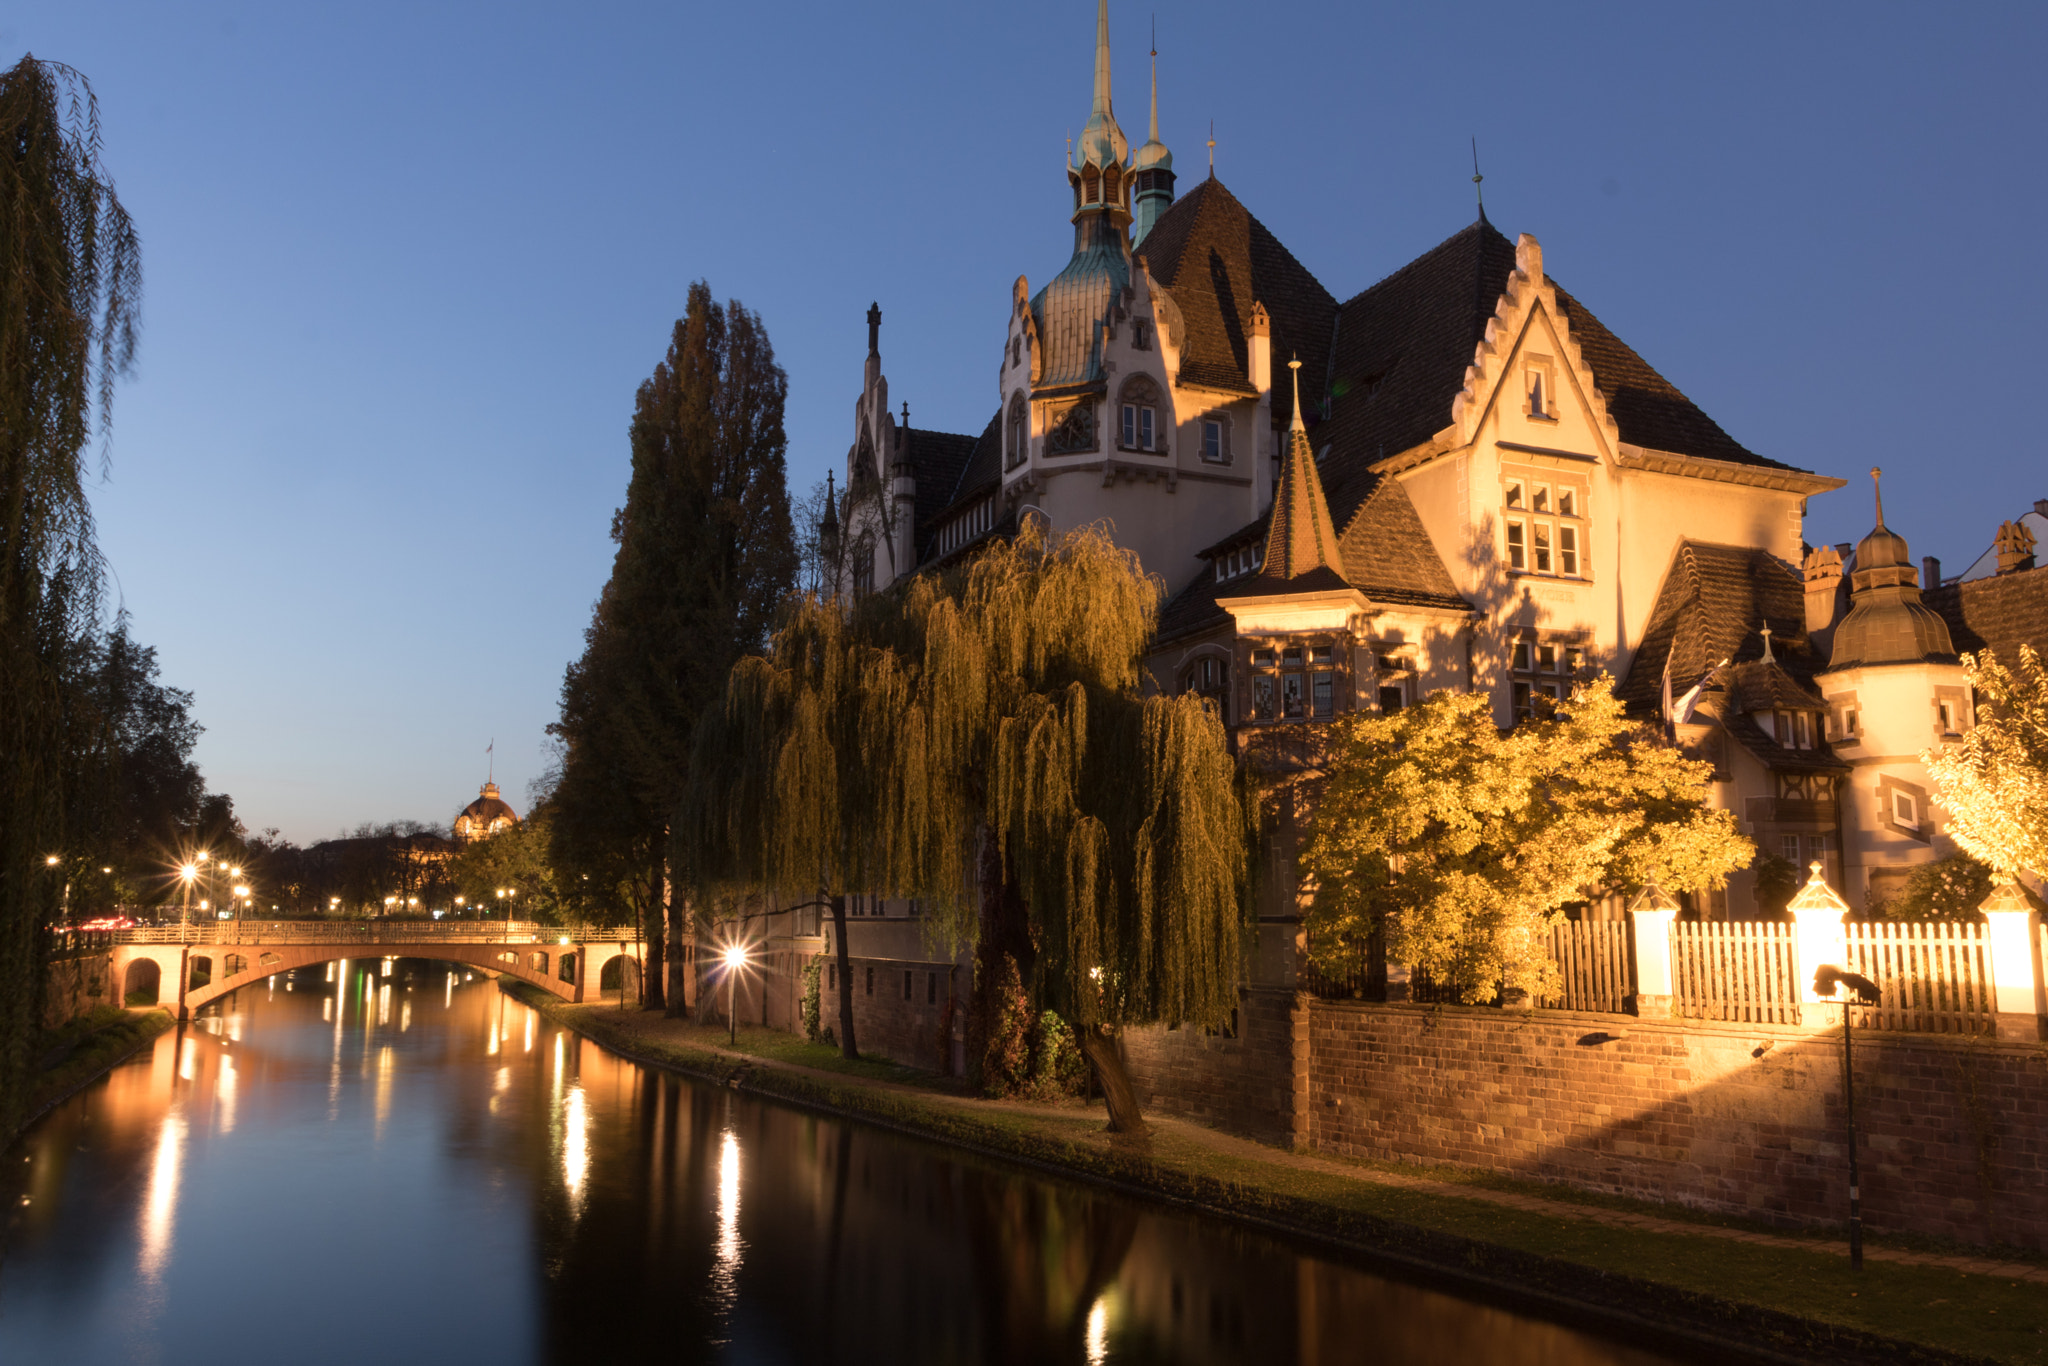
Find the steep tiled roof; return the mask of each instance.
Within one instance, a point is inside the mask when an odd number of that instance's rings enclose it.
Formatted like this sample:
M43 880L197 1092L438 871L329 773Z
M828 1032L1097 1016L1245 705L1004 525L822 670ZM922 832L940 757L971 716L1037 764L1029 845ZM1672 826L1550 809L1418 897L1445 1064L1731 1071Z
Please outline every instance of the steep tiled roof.
M919 479L917 543L921 564L935 555L937 531L958 503L993 492L1000 482L1001 436L1001 412L999 408L978 438L974 438L968 455L961 463L952 484L939 492L936 506L928 508L925 483Z
M1182 343L1180 381L1251 393L1249 361L1253 303L1264 304L1272 323L1272 357L1276 373L1288 359L1299 356L1313 387L1325 370L1335 299L1221 183L1212 177L1200 183L1168 207L1138 248L1153 278L1167 287L1187 329ZM1277 421L1291 420L1291 405L1283 385L1275 384L1272 400Z
M1305 430L1298 418L1292 425L1289 442L1268 523L1266 550L1259 572L1236 591L1236 596L1255 596L1349 588L1342 555Z
M2016 661L2020 644L2028 644L2048 656L2048 565L2029 570L1949 584L1923 594L1923 601L1947 621L1956 652L1992 651L2001 662L2010 665Z
M1803 581L1792 568L1761 549L1687 541L1680 542L1642 638L1618 693L1634 710L1656 711L1665 663L1669 659L1673 697L1683 694L1725 658L1741 662L1762 658L1761 626L1770 626L1772 653L1788 673L1798 679L1810 678L1820 662L1812 656L1805 630Z
M1379 459L1424 443L1450 423L1452 402L1462 388L1467 367L1515 267L1514 243L1482 218L1340 306L1328 382L1328 420L1311 431L1317 448L1332 448L1323 470L1333 513L1342 526L1369 495L1376 480L1367 467ZM1558 302L1624 441L1635 445L1732 463L1790 469L1742 447L1561 287Z
M907 446L916 493L914 541L920 545L930 533L932 520L952 502L963 471L978 443L978 437L911 427L899 429Z
M1370 602L1471 612L1472 604L1460 595L1438 556L1403 486L1397 480L1384 480L1340 541L1345 582L1363 592ZM1218 585L1213 557L1210 565L1163 607L1157 636L1165 640L1212 629L1228 619L1216 599L1287 590L1255 587L1256 580L1239 579ZM1203 553L1213 555L1255 536L1268 536L1269 520L1264 517L1223 539ZM1298 591L1311 591L1315 585L1304 585Z

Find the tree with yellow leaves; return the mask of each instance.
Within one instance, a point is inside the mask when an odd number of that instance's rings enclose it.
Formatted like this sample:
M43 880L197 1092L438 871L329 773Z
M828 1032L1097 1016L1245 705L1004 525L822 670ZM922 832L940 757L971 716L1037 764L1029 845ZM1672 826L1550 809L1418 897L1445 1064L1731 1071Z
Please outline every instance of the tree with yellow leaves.
M1958 742L1922 754L1941 803L1951 817L1948 832L1957 845L1993 868L1995 882L2015 881L2022 871L2048 876L2048 669L2032 645L2019 646L2017 667L2003 666L1991 651L1961 657L1977 699L1975 723Z
M1605 676L1577 690L1555 717L1525 721L1504 734L1495 726L1488 695L1441 692L1392 715L1363 714L1333 723L1335 759L1300 863L1314 890L1308 918L1312 958L1334 958L1373 935L1383 935L1389 961L1411 963L1437 980L1454 984L1468 1004L1492 1000L1501 989L1543 995L1555 985L1545 932L1571 903L1656 883L1671 891L1719 887L1754 854L1730 812L1707 807L1710 766L1662 742L1652 729L1629 720Z

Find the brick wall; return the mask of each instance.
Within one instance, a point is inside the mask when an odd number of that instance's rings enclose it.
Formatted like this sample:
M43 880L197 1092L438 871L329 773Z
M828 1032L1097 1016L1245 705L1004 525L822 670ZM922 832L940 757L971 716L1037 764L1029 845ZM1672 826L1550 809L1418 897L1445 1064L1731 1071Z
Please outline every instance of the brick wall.
M1292 991L1254 987L1240 989L1237 1035L1212 1034L1195 1027L1128 1029L1120 1040L1124 1059L1143 1106L1279 1143L1292 1143L1297 1111L1306 1104L1306 1091L1297 1099L1294 1056L1307 1050L1308 1015Z
M856 1043L862 1055L877 1056L944 1074L956 1071L956 1040L963 1040L967 985L953 963L881 958L850 958ZM828 960L820 992L821 1024L837 1033L840 1016L839 990L848 984L841 982L835 988L836 960ZM949 1002L958 996L960 1009L949 1011ZM909 996L905 992L905 973L910 975Z
M1311 1006L1307 1140L1313 1148L1360 1157L1452 1163L1796 1225L1841 1223L1846 1217L1847 1173L1840 1038L1783 1027L1664 1022L1600 1015L1314 1002ZM1868 1227L2048 1250L2048 1046L1934 1036L1858 1033L1854 1048L1864 1216Z

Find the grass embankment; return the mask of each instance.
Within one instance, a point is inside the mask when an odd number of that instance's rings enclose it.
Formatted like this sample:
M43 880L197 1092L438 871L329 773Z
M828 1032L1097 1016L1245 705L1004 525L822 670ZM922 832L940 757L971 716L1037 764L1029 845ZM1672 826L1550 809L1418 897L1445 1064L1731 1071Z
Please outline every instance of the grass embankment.
M0 1118L0 1149L6 1148L28 1124L168 1029L174 1024L169 1012L159 1009L136 1010L102 1005L43 1035L35 1046L36 1069L22 1103Z
M1599 1317L1609 1331L1653 1341L1668 1327L1784 1358L1815 1361L2048 1363L2048 1289L1948 1266L1869 1261L1861 1273L1850 1271L1842 1244L1816 1237L1809 1248L1764 1245L1717 1233L1629 1227L1626 1219L1685 1217L1669 1207L1609 1197L1588 1197L1488 1175L1304 1157L1167 1120L1138 1143L1105 1134L1100 1109L1027 1106L974 1099L943 1079L883 1062L843 1060L836 1050L775 1031L741 1028L736 1049L727 1050L724 1031L605 1006L569 1006L516 982L500 984L549 1017L627 1056L706 1080L1203 1210L1456 1282L1469 1294L1571 1318L1576 1310ZM1516 1208L1483 1197L1502 1188L1545 1197L1543 1209ZM1715 1218L1713 1224L1740 1230L1740 1221Z

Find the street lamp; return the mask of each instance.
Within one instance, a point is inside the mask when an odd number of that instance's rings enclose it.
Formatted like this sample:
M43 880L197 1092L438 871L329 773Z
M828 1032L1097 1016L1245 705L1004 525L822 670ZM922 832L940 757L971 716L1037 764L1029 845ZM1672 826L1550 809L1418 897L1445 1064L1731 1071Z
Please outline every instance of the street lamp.
M746 965L747 955L743 946L735 945L725 950L724 957L728 980L728 1000L729 1044L736 1047L736 983L739 972Z
M193 885L200 872L197 859L184 864L179 871L183 891L181 917L181 937L189 925L189 916ZM203 854L197 858L204 858Z
M1816 971L1812 987L1816 996L1836 997L1840 988L1849 988L1848 992L1839 996L1843 1014L1845 1108L1848 1133L1850 1215L1849 1222L1851 1269L1862 1270L1862 1229L1860 1215L1860 1187L1854 1105L1852 1035L1852 1006L1858 1004L1873 1005L1879 1003L1881 994L1877 985L1861 975L1824 963Z

